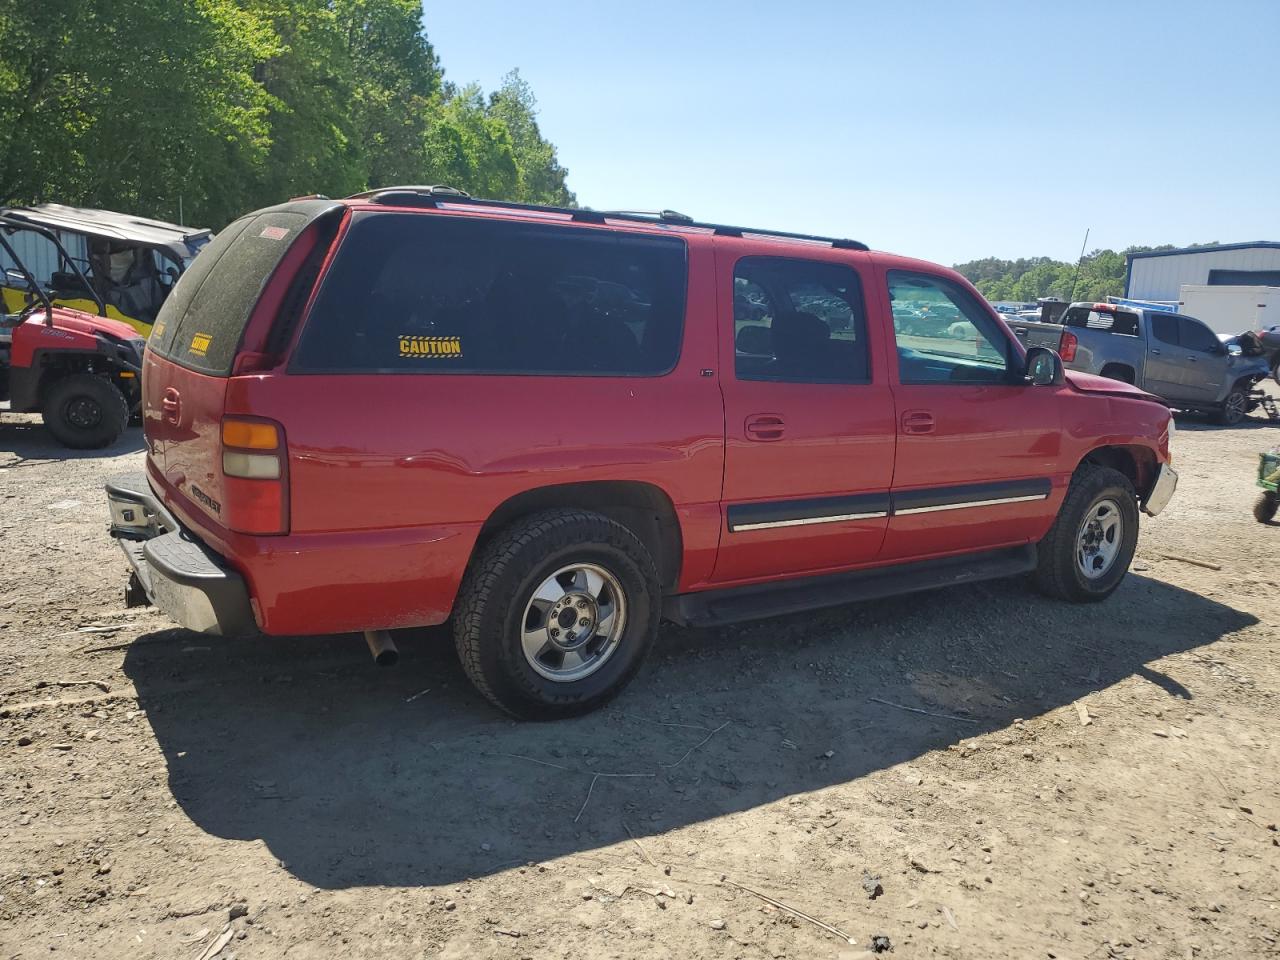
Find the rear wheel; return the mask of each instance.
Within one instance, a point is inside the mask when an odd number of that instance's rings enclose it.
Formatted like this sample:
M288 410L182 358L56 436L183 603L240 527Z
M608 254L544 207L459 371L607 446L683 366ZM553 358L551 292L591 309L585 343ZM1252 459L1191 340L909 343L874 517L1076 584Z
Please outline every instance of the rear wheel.
M1045 538L1037 545L1038 563L1035 575L1038 587L1048 595L1074 602L1097 602L1111 595L1124 578L1136 548L1138 532L1138 507L1136 495L1128 478L1114 469L1085 463L1076 471L1056 520Z
M118 439L128 423L129 415L128 405L122 393L108 381L93 374L72 374L57 381L48 389L42 409L43 420L50 433L65 446L78 449L94 449L104 447Z
M654 562L641 542L624 526L602 515L579 510L555 510L531 516L498 534L475 558L462 584L453 623L455 642L464 669L477 688L493 703L515 716L528 719L552 719L582 714L600 706L617 694L637 672L656 636L660 611L660 591Z

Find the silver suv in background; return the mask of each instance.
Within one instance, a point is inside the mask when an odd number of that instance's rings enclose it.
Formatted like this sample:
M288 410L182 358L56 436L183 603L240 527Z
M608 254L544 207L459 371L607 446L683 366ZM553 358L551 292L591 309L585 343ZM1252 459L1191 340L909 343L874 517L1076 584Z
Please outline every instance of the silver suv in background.
M1163 399L1172 407L1211 413L1221 424L1234 425L1262 402L1262 394L1254 388L1270 372L1265 356L1244 356L1238 344L1222 340L1202 321L1185 315L1107 303L1076 302L1065 309L1061 324L1019 320L1009 323L1016 336L1028 346L1046 346L1058 351L1067 368L1133 384Z

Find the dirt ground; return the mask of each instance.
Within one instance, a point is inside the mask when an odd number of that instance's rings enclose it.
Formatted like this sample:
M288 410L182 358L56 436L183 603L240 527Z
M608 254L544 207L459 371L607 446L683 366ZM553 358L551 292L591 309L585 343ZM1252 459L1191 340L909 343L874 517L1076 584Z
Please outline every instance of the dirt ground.
M571 722L533 726L504 720L468 687L442 630L401 635L401 666L379 670L357 637L221 641L177 630L159 613L123 609L124 560L106 535L102 479L142 466L138 429L102 455L66 455L32 419L4 414L0 441L0 959L58 956L116 958L404 957L493 958L852 958L891 943L893 957L1004 958L1280 957L1280 626L1280 528L1253 521L1255 454L1280 442L1280 427L1256 420L1230 430L1183 418L1174 448L1182 486L1165 516L1145 521L1133 573L1106 605L1074 608L1037 597L1016 581L972 586L716 631L664 628L650 666L608 710ZM767 897L836 928L853 942L768 902ZM1209 560L1221 570L1165 558L1166 554Z

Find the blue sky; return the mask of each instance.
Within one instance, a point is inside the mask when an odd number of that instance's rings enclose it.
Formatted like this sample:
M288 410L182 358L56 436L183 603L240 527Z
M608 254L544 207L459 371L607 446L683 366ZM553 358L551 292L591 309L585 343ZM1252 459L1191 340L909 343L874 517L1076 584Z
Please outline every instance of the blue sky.
M700 219L851 237L881 248L950 264L979 257L1048 255L1074 261L1087 227L1090 247L1280 239L1280 0L1193 2L790 2L786 3L552 0L540 3L482 0L446 4L425 0L424 22L450 82L493 88L515 66L537 94L543 133L556 144L580 203L600 209L675 209Z

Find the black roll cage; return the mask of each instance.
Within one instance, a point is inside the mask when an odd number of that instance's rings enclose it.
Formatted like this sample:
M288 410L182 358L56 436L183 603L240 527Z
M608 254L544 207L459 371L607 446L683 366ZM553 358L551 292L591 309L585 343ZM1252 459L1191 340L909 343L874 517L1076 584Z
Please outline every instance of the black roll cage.
M68 266L88 292L96 305L99 315L105 318L107 314L104 301L52 230L0 214L0 245L12 260L46 311L46 325L53 326L53 304L49 295L30 272L5 235L21 231L33 232L50 241L59 253L59 266ZM23 313L33 305L28 304Z

